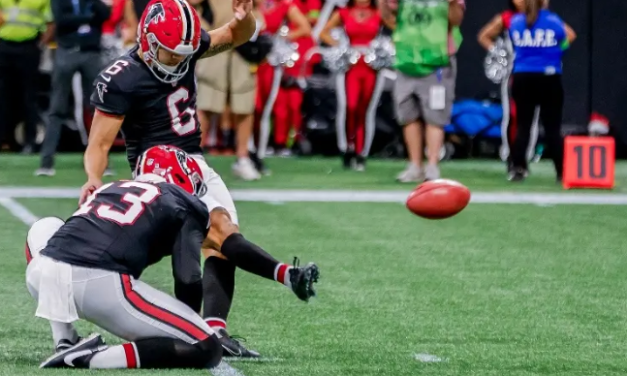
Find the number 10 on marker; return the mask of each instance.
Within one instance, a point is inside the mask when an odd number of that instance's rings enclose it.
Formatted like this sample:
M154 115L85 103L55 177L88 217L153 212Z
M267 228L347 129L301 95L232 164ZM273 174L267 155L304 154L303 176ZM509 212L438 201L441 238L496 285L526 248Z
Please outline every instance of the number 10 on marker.
M602 188L609 189L613 188L614 184L615 150L615 142L613 138L609 137L599 137L569 136L565 138L564 151L564 168L563 185L565 189L576 188Z

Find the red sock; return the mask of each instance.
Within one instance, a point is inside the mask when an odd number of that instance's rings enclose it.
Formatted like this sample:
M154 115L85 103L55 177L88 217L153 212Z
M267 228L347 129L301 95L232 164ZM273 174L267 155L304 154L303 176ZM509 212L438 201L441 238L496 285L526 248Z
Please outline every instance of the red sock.
M215 331L219 329L226 329L226 321L223 319L215 317L210 317L204 319L208 326Z
M292 266L286 264L280 263L276 266L274 273L274 279L278 282L288 287L291 287L291 282L289 278L289 270L292 269Z

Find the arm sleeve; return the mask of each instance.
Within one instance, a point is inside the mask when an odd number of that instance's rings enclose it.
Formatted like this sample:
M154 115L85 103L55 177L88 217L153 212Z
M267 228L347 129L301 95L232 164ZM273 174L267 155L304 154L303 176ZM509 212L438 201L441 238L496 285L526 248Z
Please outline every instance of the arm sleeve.
M63 6L63 3L69 0L51 0L51 4L52 12L56 26L60 29L67 29L78 28L80 25L89 23L92 18L92 14L73 14L71 11L72 7L71 3L68 8Z
M203 29L201 29L201 34L200 43L199 47L197 51L194 55L194 59L196 60L200 58L209 48L211 44L211 38L207 31Z
M111 76L107 75L106 70L99 74L94 83L93 91L90 99L93 106L100 111L108 114L117 115L125 115L129 109L131 104L131 93L123 90L117 81L121 77L113 75Z
M204 225L199 223L194 217L188 217L181 228L174 246L172 254L172 266L175 282L175 297L197 312L200 312L202 301L202 274L200 257L201 247L205 233Z

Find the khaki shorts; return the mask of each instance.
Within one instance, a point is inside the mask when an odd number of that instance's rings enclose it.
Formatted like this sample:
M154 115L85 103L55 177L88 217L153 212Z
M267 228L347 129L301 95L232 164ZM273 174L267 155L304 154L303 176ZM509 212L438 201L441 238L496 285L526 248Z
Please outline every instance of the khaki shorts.
M198 84L197 93L197 108L204 111L210 111L216 113L222 113L227 103L227 95L229 95L228 102L234 114L248 115L254 113L255 102L256 76L251 72L250 65L235 52L225 52L212 57L198 61L196 69Z
M450 123L453 104L455 98L456 66L456 61L455 57L451 57L451 65L441 69L441 76L439 79L437 71L425 77L415 77L409 76L397 71L397 76L393 90L393 97L395 110L398 123L404 126L417 120L421 120L427 124L439 126L445 126ZM431 88L436 85L442 85L446 90L445 107L441 110L435 110L430 108L429 103L429 99Z

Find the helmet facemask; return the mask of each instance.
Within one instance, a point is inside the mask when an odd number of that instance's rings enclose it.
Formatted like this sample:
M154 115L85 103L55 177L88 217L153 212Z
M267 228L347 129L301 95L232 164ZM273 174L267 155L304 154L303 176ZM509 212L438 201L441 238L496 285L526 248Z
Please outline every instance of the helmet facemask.
M159 49L163 49L166 51L183 55L185 55L176 51L172 51L161 44L153 33L146 34L149 50L147 51L143 51L143 59L157 79L165 83L175 83L184 77L188 72L191 59L193 55L193 51L185 56L185 58L175 66L166 65L160 62L158 58Z

